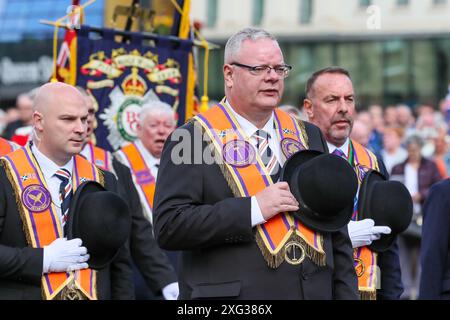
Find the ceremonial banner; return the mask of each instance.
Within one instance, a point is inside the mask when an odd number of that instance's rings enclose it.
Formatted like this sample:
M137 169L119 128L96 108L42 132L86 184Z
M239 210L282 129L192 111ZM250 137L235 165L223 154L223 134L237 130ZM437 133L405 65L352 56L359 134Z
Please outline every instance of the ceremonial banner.
M116 31L109 29L101 29L101 34L94 32L87 26L82 26L78 32L77 43L77 67L76 84L87 89L99 106L96 115L98 126L94 131L98 146L108 150L113 151L136 139L136 127L138 123L138 115L143 104L155 100L160 100L171 105L178 115L178 124L183 124L188 117L186 113L187 80L189 56L192 50L192 41L158 36L150 37L154 46L144 44L148 39L143 34L126 32L130 39L129 43L120 43L115 41Z

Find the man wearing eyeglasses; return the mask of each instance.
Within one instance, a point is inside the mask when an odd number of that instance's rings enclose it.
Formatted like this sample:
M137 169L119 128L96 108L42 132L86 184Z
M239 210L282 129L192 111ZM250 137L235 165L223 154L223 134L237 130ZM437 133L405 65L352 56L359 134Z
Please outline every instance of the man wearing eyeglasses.
M317 237L324 240L323 252L307 241L303 252L297 246L287 253L296 225L285 228L279 213L297 211L299 207L286 182L279 182L280 167L291 154L303 148L327 151L326 142L317 127L295 119L277 108L283 93L284 81L292 67L285 63L279 44L272 35L262 29L246 28L233 35L226 44L223 70L226 96L219 104L197 116L189 123L175 130L166 143L161 159L155 198L154 221L155 234L161 247L170 250L182 250L179 272L180 299L232 298L237 299L357 299L357 284L353 266L351 244L345 231ZM272 240L277 242L278 251L271 248ZM321 254L325 265L318 263Z

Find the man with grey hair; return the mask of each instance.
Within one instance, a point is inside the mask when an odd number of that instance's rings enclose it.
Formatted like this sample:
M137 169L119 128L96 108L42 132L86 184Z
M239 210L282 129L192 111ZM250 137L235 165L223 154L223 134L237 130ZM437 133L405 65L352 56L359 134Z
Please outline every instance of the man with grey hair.
M279 168L292 153L281 142L291 141L294 150L311 149L322 151L327 149L319 128L302 121L298 121L277 107L282 97L285 79L292 67L285 63L279 44L272 35L262 29L246 28L233 35L226 44L223 70L226 97L219 103L176 130L166 144L162 155L155 197L154 226L157 239L162 249L181 250L179 278L181 299L209 299L214 298L253 299L357 299L357 287L349 239L345 232L321 233L312 231L323 245L324 251L320 250L309 240L302 247L294 236L305 237L300 225L290 224L287 230L281 223L284 216L293 220L299 209L299 204L291 191L287 182L279 182ZM198 155L211 154L213 150L214 162L207 155L199 159ZM276 238L277 250L272 250L271 243ZM180 164L178 155L186 159ZM266 238L263 231L270 229ZM253 158L258 159L258 165L254 163ZM326 261L318 261L326 255ZM204 136L210 138L199 141Z
M143 105L139 117L139 123L137 127L137 140L119 149L115 154L121 162L131 169L134 181L140 196L145 215L150 222L152 222L153 200L160 159L165 141L169 135L176 127L176 115L170 105L161 101L153 101Z
M167 257L157 244L154 238L151 223L144 215L140 199L129 168L117 160L110 152L95 145L92 140L95 127L95 107L93 98L84 88L76 87L84 96L86 103L88 112L87 125L87 134L84 142L84 146L80 153L83 156L92 163L107 171L114 173L118 179L123 194L123 198L127 200L131 213L132 222L129 242L129 246L134 270L134 279L136 299L148 299L159 298L161 293L165 300L175 300L178 294L178 288L176 282L176 274Z
M132 177L140 198L144 215L153 224L153 207L156 184L160 159L164 144L168 136L176 128L176 115L171 106L164 102L160 101L151 101L142 106L139 116L139 123L137 127L137 133L138 139L115 152L115 157L131 170ZM166 298L170 296L177 298L178 294L178 283L173 282L163 287L163 293ZM177 252L166 252L172 265L176 269L177 261Z

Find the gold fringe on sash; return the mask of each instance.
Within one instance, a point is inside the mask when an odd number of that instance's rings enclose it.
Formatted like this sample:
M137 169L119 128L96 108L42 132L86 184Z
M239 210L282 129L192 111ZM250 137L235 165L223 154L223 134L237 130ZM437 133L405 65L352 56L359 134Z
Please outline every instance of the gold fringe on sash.
M302 138L303 138L305 143L305 147L309 146L308 134L307 136L306 131L305 125L303 121L298 121L296 118L295 120L300 129Z
M99 182L104 188L105 186L104 173L103 169L102 169L98 167L96 168L98 168L99 178Z
M197 121L192 119L187 122L194 122L194 128L200 130L203 139L204 135L209 138L206 142L207 146L210 150L219 168L234 196L237 197L242 197L238 187L235 182L233 177L227 167L220 153L216 151L214 144L210 137L206 134L205 128ZM286 242L293 241L300 244L305 251L305 255L314 263L319 266L326 266L326 257L325 252L321 253L309 244L301 237L297 234L296 230L291 230L291 235ZM285 249L284 245L276 254L271 253L265 244L258 231L255 231L255 240L263 256L269 267L276 268L285 260ZM305 140L307 146L308 142L304 124L299 122L298 123L301 133ZM323 238L321 235L319 239L322 249L323 247Z
M256 242L263 256L269 267L274 269L279 267L278 266L285 260L285 248L283 247L278 253L274 255L270 253L260 235L258 232L255 232L255 236Z
M24 234L25 234L26 240L29 246L32 246L31 236L27 230L25 220L26 222L26 217L25 213L23 209L22 202L19 192L14 187L16 184L13 177L13 174L7 160L5 159L0 159L0 166L4 166L6 174L8 179L10 183L15 197L16 205L18 209L21 220L22 222L23 220L22 226Z
M377 295L376 294L376 290L374 291L359 290L360 301L361 300L376 300Z
M305 251L305 255L315 264L319 266L326 266L326 257L325 252L321 253L316 250L310 245L301 237L297 233L293 233L290 237L286 242L287 243L293 241L301 245ZM281 263L285 260L285 246L282 247L279 252L274 255L267 248L259 233L256 231L255 238L257 243L260 250L269 267L274 268L278 268ZM323 247L323 239L324 238L320 237L321 247Z
M325 266L326 264L326 257L325 252L321 253L316 250L310 245L301 237L296 233L290 238L302 245L305 251L306 256L314 263L319 266ZM318 238L321 243L320 242L320 247L323 248L323 236L319 237Z

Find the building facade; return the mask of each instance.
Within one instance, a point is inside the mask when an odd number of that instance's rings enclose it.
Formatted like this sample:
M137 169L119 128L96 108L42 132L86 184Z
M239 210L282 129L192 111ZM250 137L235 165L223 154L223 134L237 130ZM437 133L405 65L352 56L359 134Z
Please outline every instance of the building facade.
M303 97L306 81L313 71L326 66L337 65L347 68L351 73L355 86L359 107L363 108L372 103L388 104L402 102L412 105L423 102L437 104L439 100L445 96L450 76L450 5L449 0L250 0L246 1L234 0L192 0L192 17L204 25L202 33L209 40L224 46L226 39L234 32L246 26L257 26L265 29L277 36L285 54L285 61L295 67L287 80L284 103L299 104ZM223 81L217 77L210 77L209 84L210 96L218 100L223 91ZM213 75L221 71L223 49L211 52L210 71Z

